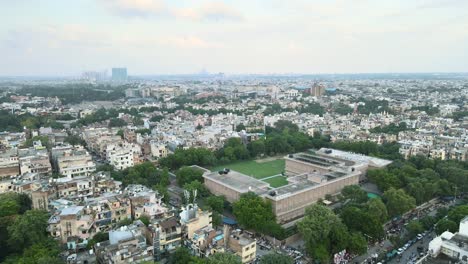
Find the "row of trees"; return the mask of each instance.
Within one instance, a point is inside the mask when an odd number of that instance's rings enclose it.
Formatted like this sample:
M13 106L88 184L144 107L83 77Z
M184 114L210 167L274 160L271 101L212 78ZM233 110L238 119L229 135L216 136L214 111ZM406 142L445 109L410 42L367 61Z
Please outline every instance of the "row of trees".
M60 99L63 104L78 103L85 101L114 101L125 97L124 90L129 87L124 85L116 87L112 87L108 85L74 84L65 84L59 86L37 85L26 85L16 92L21 95L29 95L43 97L56 97Z
M212 166L216 164L225 164L240 160L245 160L265 155L275 155L301 151L314 147L319 148L325 146L330 146L329 138L316 134L313 138L299 131L298 126L289 121L278 121L274 127L267 127L266 132L266 139L260 139L250 142L246 145L238 138L232 138L228 139L224 146L215 152L202 148L177 149L173 154L159 160L160 166L169 168L175 170L183 166L197 165L202 166Z
M438 107L434 107L426 105L424 106L414 106L410 109L413 110L423 111L427 113L426 114L433 116L433 115L437 115L440 111Z
M171 264L241 264L242 262L239 256L233 254L227 253L217 253L207 258L201 258L193 256L190 254L189 250L183 247L179 247L175 252L169 259L168 263ZM259 264L292 264L295 262L291 257L275 253L271 253L261 257Z
M368 176L369 180L377 185L381 191L386 191L392 189L401 189L411 196L415 199L416 204L420 204L438 196L452 196L468 191L468 166L466 162L436 160L432 160L422 156L411 157L408 161L398 160L384 169L368 170Z
M113 166L109 165L103 165L98 167L96 171L109 171L113 179L117 180L122 182L123 186L127 186L131 184L140 184L158 191L162 195L164 196L163 200L168 203L169 197L167 188L170 183L169 176L169 172L167 168L161 169L156 168L156 166L150 162L143 162L145 163L138 164L132 167L125 169L121 171L114 170Z
M64 128L62 124L57 122L55 117L50 115L42 116L35 116L28 113L23 114L19 115L13 114L9 111L4 110L0 110L0 131L17 132L21 132L24 128L31 129L37 129L41 127L51 127L57 129L62 129Z
M389 125L385 126L381 126L373 128L369 130L372 133L384 133L398 135L399 132L404 131L410 130L410 128L408 128L406 122L400 122L399 124L395 124L393 123Z

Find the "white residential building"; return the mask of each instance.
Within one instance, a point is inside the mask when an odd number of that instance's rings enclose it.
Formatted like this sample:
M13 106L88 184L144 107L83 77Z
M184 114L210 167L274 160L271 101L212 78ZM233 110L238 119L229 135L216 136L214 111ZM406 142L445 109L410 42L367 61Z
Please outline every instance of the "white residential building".
M448 231L444 232L439 236L433 239L429 244L429 252L433 257L437 257L441 253L451 258L462 261L462 263L468 263L468 215L460 221L459 232L454 234Z

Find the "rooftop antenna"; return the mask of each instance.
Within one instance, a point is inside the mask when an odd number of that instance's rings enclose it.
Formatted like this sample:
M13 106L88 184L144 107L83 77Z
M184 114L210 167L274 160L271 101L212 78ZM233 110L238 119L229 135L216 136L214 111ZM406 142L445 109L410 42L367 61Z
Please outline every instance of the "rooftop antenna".
M186 200L186 203L189 204L190 200L189 202L190 196L190 194L188 190L184 190L184 196Z
M197 189L194 189L193 192L193 204L197 203L196 202L197 194Z

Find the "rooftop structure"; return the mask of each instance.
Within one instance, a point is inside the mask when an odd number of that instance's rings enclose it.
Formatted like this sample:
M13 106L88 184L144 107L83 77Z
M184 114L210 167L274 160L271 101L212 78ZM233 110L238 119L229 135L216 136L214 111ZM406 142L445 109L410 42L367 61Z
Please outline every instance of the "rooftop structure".
M448 231L444 232L439 236L433 239L429 244L429 252L433 257L437 257L441 253L451 258L456 260L460 260L465 264L468 260L468 215L465 218L461 220L459 227L459 232L454 234Z
M218 195L225 195L226 199L230 202L238 200L243 193L252 192L259 194L261 194L267 191L269 187L268 183L261 181L236 171L231 170L225 174L225 171L204 173L205 184L210 190L213 194Z

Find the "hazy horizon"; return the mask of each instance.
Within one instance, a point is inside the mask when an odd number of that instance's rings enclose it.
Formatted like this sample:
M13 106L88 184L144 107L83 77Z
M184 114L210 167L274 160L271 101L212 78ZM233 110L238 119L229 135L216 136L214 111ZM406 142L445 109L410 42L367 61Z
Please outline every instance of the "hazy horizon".
M466 73L468 57L466 50L468 46L468 1L447 0L383 1L357 0L353 1L337 0L246 1L130 0L93 0L71 1L41 0L0 1L0 14L4 18L0 27L0 77L35 76L54 76L65 77L78 76L83 72L109 70L113 67L127 67L130 76L165 75L193 75L204 69L211 73L221 72L233 75L270 75L349 74Z

